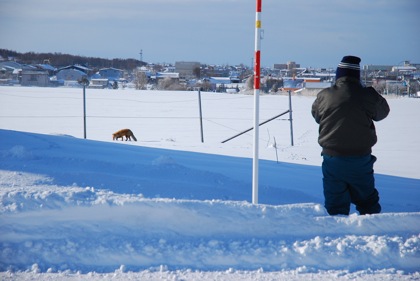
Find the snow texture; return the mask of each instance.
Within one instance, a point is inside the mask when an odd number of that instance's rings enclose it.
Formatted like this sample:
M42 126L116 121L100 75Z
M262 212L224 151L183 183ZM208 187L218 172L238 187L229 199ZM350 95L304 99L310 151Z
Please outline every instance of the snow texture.
M294 146L290 145L290 123L280 118L260 127L259 204L250 204L252 188L252 131L223 144L222 141L252 126L253 96L245 94L202 93L204 138L201 143L196 92L170 92L119 90L87 90L87 140L83 139L82 89L0 87L0 279L5 280L315 280L420 280L420 173L418 163L420 132L420 99L388 98L392 113L386 120L376 123L379 141L373 152L378 158L375 168L376 184L381 196L383 214L359 216L353 206L351 216L329 216L323 206L320 148L317 143L317 126L309 113L314 97L293 96ZM261 122L288 109L288 97L281 95L263 95L260 102ZM112 141L111 133L126 127L134 132L139 142Z

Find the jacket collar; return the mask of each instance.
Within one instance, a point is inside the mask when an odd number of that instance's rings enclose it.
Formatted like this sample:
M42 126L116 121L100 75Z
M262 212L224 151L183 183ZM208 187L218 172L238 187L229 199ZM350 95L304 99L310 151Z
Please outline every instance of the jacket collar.
M361 83L360 79L354 78L356 77L347 76L343 76L336 80L335 84L350 83L355 83L360 85Z

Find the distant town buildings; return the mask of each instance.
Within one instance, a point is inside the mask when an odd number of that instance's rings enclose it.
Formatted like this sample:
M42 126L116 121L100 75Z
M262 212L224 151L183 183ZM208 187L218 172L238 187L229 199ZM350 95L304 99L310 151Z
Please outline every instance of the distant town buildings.
M180 61L175 63L175 72L179 73L179 76L185 79L196 78L200 76L200 68L201 64L198 62L190 62Z
M118 88L131 87L138 89L189 90L200 88L207 91L228 92L234 93L246 89L253 89L253 69L242 64L233 66L229 65L216 65L202 64L196 61L178 61L173 64L150 64L142 63L140 67L133 66L132 69L98 68L78 64L58 67L53 65L48 59L36 64L22 64L12 58L0 58L0 85L13 85L47 87L80 87L78 81L84 78L90 79L89 88L109 88L114 89ZM268 93L287 91L299 92L303 90L311 90L315 92L332 85L335 79L335 69L321 68L307 68L293 61L289 61L285 63L275 63L272 68L263 68L261 82L263 92ZM413 63L405 61L400 65L362 65L361 76L362 82L366 85L373 86L382 94L392 94L414 96L420 96L420 63Z
M21 75L21 86L25 86L49 87L49 79L48 72L46 71L25 70L22 70Z

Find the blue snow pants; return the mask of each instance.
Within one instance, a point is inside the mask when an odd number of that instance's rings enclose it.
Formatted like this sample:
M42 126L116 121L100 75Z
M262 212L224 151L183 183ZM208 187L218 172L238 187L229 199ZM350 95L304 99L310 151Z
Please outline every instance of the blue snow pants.
M323 185L325 201L325 208L330 215L349 215L351 202L356 205L356 209L361 215L368 214L380 213L381 209L379 202L379 195L375 185L373 165L377 158L371 154L364 156L349 157L335 156L331 156L323 154L323 161L322 165L323 177Z

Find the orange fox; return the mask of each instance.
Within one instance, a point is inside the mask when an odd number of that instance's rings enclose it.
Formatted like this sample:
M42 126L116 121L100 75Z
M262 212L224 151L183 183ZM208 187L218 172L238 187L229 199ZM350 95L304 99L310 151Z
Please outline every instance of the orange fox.
M112 134L113 138L113 140L118 140L120 137L122 141L124 136L126 137L125 141L130 140L131 142L131 137L132 137L134 141L138 141L137 140L133 133L130 129L122 129Z

